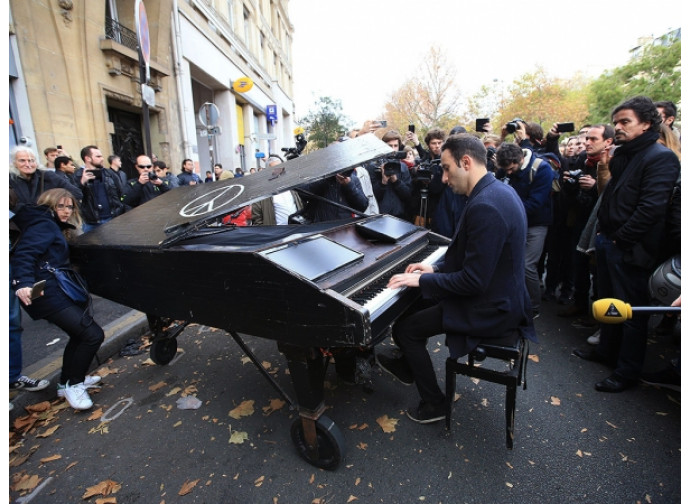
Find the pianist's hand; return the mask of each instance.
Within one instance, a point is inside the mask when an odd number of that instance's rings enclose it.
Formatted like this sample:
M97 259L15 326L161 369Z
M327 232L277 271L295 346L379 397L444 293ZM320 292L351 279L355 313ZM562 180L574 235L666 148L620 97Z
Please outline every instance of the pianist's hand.
M433 269L432 266L419 263L415 263L408 266L403 274L397 274L392 276L389 281L387 287L393 289L404 287L419 287L419 279L422 273L432 273Z

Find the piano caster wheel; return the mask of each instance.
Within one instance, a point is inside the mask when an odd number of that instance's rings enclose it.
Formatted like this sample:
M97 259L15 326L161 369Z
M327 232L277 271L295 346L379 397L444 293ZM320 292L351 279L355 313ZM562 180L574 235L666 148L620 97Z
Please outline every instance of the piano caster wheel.
M302 418L298 418L293 424L291 428L291 436L293 441L301 456L310 464L323 469L335 469L345 455L345 441L341 431L331 419L323 415L315 422L318 450L318 457L315 461L310 455L309 450L304 434L303 422Z
M150 356L153 362L158 365L166 365L172 361L176 354L177 350L177 342L176 338L165 338L158 340L154 340L151 345L150 352Z

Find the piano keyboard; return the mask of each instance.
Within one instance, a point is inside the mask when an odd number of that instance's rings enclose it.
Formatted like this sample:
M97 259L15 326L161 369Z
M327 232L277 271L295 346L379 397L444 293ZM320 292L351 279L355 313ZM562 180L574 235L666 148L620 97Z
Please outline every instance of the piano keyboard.
M443 258L448 246L440 246L430 245L399 264L385 273L362 289L349 296L351 300L356 302L368 310L370 315L370 320L374 320L392 304L393 304L400 298L407 288L390 289L386 287L390 278L394 275L400 273L404 273L405 269L408 265L413 263L434 264Z

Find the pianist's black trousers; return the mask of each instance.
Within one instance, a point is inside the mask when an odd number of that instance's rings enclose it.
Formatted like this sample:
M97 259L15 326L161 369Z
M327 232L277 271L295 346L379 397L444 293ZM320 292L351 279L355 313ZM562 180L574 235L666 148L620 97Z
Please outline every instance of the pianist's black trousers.
M442 325L442 311L439 305L424 307L400 320L393 326L393 339L402 351L413 372L417 388L423 401L436 404L444 402L445 396L439 387L431 359L426 346L429 338L444 333ZM418 304L415 308L421 308Z

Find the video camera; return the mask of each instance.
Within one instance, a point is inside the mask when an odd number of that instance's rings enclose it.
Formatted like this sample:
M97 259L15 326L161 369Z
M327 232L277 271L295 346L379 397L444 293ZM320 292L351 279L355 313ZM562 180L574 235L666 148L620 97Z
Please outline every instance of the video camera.
M430 183L433 176L434 171L434 167L440 166L440 159L435 159L431 160L427 160L423 162L419 163L414 180L415 183L421 184L426 186Z
M515 133L516 130L519 129L519 123L525 123L525 121L519 118L516 118L506 124L506 131L509 133Z
M576 170L573 170L568 172L567 178L563 177L565 178L563 179L569 183L576 183L583 174L583 171L580 169Z
M296 147L284 147L280 149L286 153L286 159L289 160L299 157L302 152L307 145L307 141L304 135L305 133L303 127L297 127L293 132L295 139Z
M380 159L381 165L383 169L384 174L388 177L395 175L399 177L401 176L401 167L400 160L407 158L407 153L404 151L397 151L390 154L386 155L386 157ZM381 172L381 168L378 168L374 171Z

